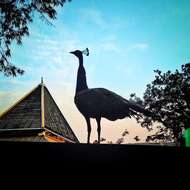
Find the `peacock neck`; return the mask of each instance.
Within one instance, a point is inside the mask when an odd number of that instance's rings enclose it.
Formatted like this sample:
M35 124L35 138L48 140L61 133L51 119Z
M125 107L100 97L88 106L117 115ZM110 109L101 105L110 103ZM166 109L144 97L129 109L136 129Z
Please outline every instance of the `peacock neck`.
M83 65L83 57L80 57L79 60L79 66L77 76L77 81L76 90L75 94L76 94L83 90L88 89L86 78L86 73L85 69Z

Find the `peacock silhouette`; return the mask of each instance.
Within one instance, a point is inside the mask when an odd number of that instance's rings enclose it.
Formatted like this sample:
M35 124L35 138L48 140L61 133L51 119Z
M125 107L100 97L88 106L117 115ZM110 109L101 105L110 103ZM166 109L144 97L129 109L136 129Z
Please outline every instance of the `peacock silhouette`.
M84 51L77 50L70 52L70 53L74 55L78 58L79 62L79 66L78 68L77 79L76 90L74 100L76 106L85 119L87 124L87 130L88 134L87 139L87 143L91 143L90 142L91 127L90 118L96 119L97 125L98 139L98 143L100 143L101 125L101 119L102 117L112 121L114 121L118 119L122 119L126 117L136 116L139 112L144 114L148 116L149 112L139 105L133 102L129 101L117 94L111 91L104 88L88 88L86 77L86 72L83 63L83 55L84 53L87 57L89 55L89 51L87 47Z

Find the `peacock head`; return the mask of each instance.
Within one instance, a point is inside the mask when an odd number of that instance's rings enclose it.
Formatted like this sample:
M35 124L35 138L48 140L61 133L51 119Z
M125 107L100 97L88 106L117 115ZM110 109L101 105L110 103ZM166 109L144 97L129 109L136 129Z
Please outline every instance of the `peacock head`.
M86 49L82 51L78 50L77 50L70 52L72 54L79 58L82 57L83 54L87 56L89 56L89 50L87 47Z

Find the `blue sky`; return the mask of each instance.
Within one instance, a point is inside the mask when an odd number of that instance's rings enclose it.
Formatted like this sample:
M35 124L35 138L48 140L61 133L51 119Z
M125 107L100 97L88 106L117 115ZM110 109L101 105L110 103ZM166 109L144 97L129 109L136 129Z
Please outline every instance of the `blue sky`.
M52 94L74 131L81 141L85 141L86 137L86 132L85 123L82 117L73 104L73 98L75 89L76 75L78 64L77 60L67 52L77 49L84 49L88 47L90 51L90 56L84 59L89 87L104 87L116 92L124 97L128 98L131 93L135 92L138 96L142 96L147 84L153 80L154 76L153 69L159 69L163 71L178 69L181 64L189 62L190 58L189 50L190 38L190 27L189 23L190 17L190 0L159 0L155 1L149 0L74 0L70 3L66 3L64 8L58 8L57 20L52 22L54 26L47 25L41 21L36 17L35 22L30 25L30 37L24 38L22 48L13 44L13 52L11 61L17 65L25 69L25 74L16 78L5 78L1 73L0 78L0 112L4 111L17 100L39 83L42 75L46 85ZM103 121L103 136L110 140L114 141L125 128L130 127L133 135L137 134L144 139L145 132L132 120L125 120L112 123L107 121ZM126 142L133 142L132 137ZM114 126L106 129L106 125ZM93 138L97 137L94 131Z

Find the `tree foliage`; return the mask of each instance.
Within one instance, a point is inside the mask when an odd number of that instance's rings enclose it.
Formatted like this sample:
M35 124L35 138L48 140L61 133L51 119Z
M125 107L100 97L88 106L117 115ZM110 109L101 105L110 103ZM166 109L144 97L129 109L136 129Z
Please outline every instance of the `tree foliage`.
M0 0L0 72L3 72L7 76L15 76L18 74L23 74L24 72L23 70L17 67L10 62L11 52L11 44L15 41L18 45L22 45L22 38L29 35L29 31L28 24L32 22L35 14L39 15L40 19L44 20L46 23L50 23L50 20L56 19L56 7L63 6L66 0Z
M145 116L141 117L140 116L136 118L139 123L141 123L141 126L151 130L155 124L155 122L160 123L157 126L157 130L156 134L147 137L148 142L152 141L175 142L180 142L182 138L182 134L184 130L190 127L190 63L181 66L181 70L177 70L174 72L168 71L165 73L163 73L159 70L155 70L156 75L154 80L149 85L148 83L147 88L144 94L143 101L134 94L131 95L131 100L135 101L139 103L145 107L152 113L150 118Z

